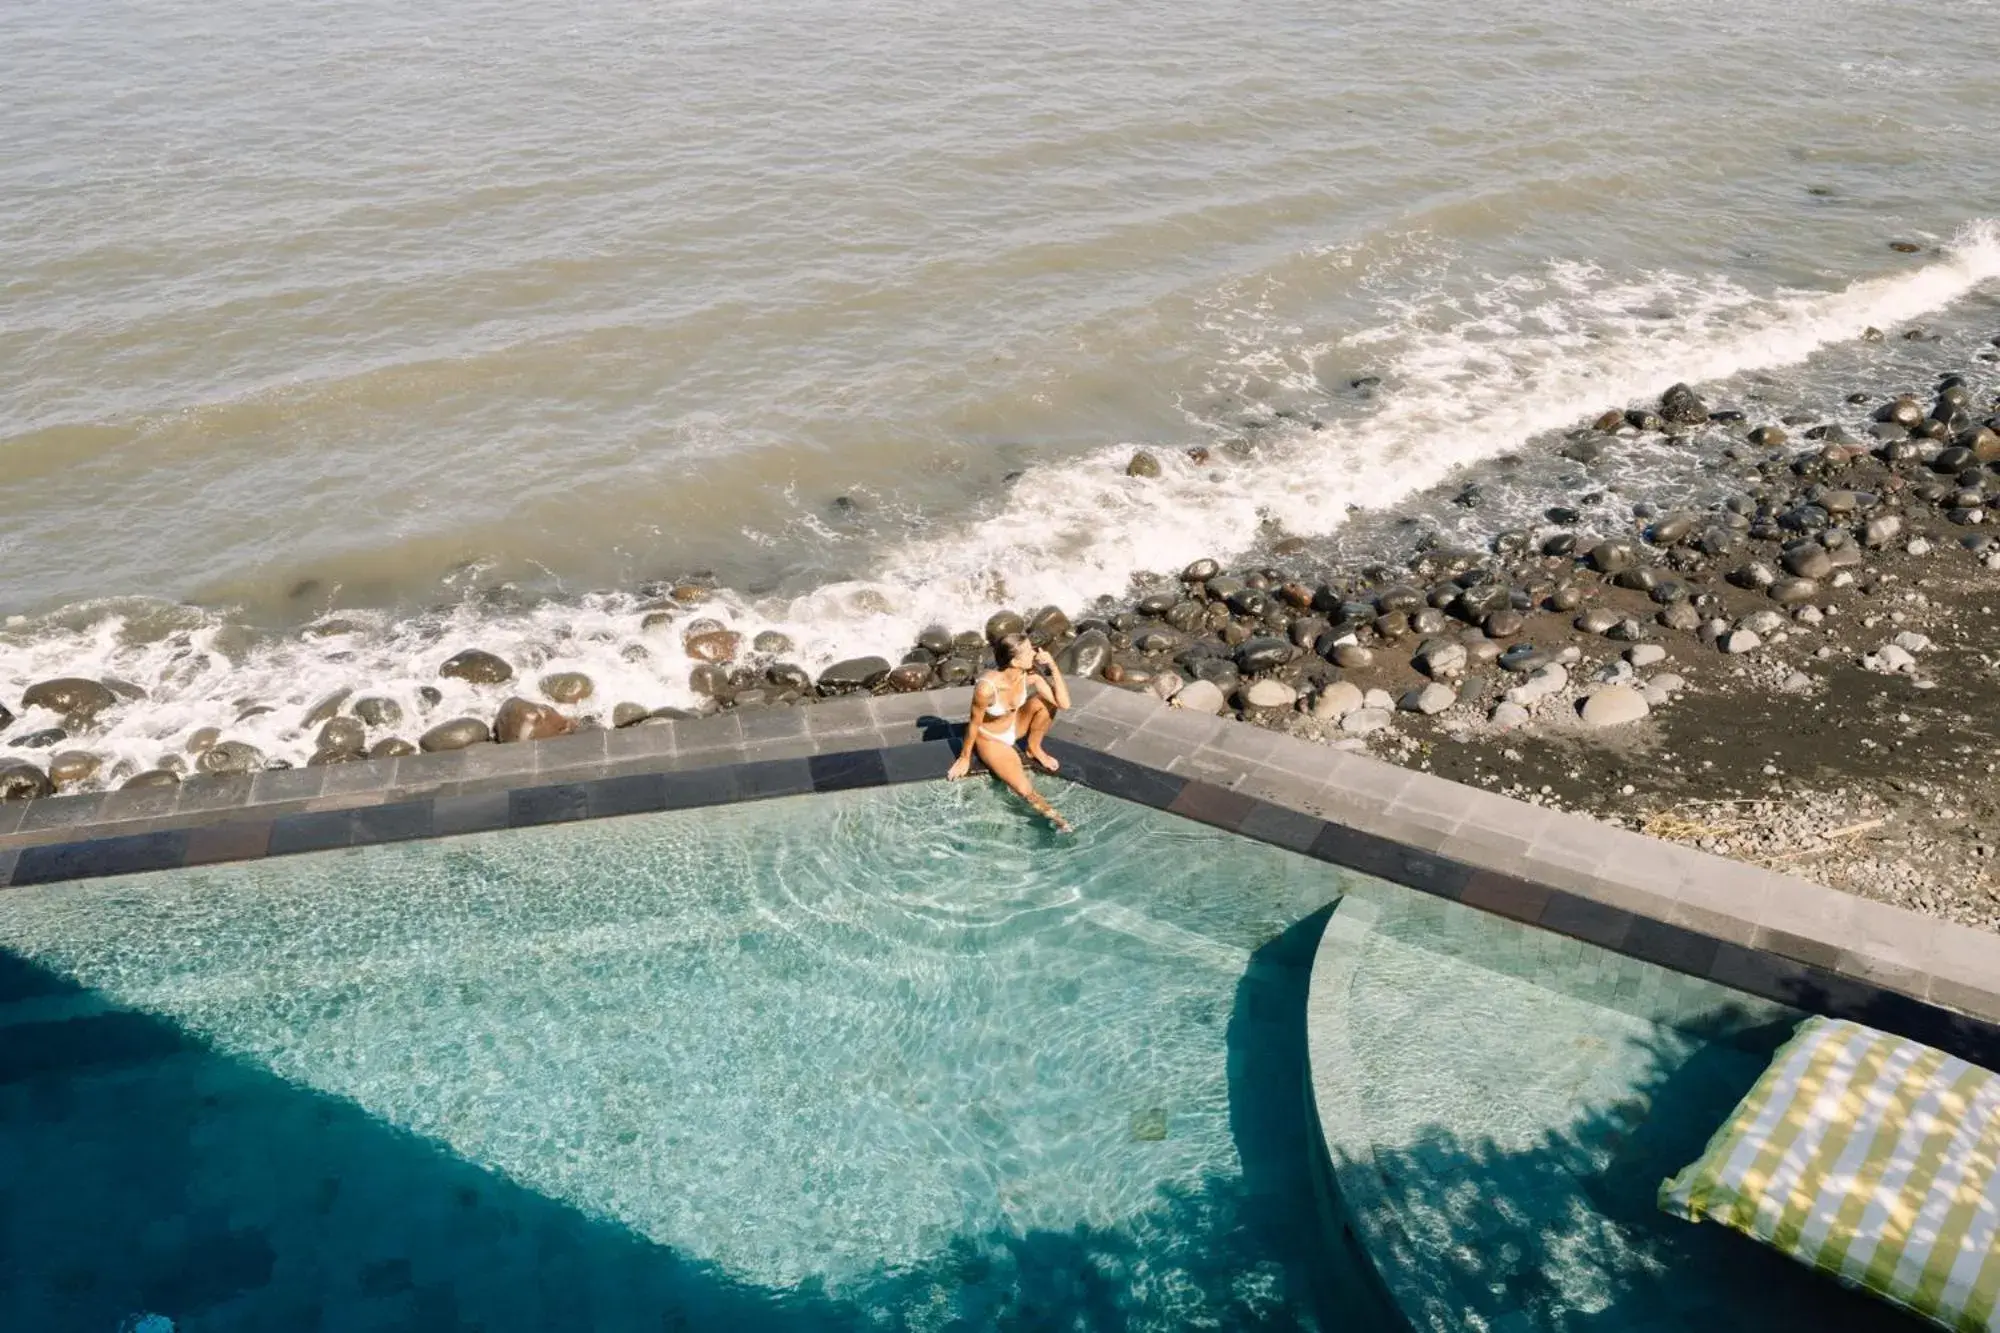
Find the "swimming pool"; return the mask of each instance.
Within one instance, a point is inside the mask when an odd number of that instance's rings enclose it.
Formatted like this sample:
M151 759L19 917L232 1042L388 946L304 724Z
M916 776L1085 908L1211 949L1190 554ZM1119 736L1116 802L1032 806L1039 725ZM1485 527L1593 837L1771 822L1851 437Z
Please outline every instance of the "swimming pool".
M0 899L0 1326L107 1332L150 1312L183 1329L945 1329L1394 1328L1387 1292L1348 1242L1315 1163L1321 1131L1305 1083L1307 986L1329 918L1353 957L1351 1091L1361 1138L1389 1155L1434 1143L1430 1129L1562 1135L1581 1112L1629 1098L1649 1071L1590 1052L1676 1028L1679 1012L1636 1013L1593 950L1330 865L1076 787L1062 793L1079 835L1054 836L991 785L933 783L509 831L17 890ZM1624 959L1637 994L1681 988L1706 1006L1721 990ZM1587 1302L1519 1304L1519 1329L1559 1328ZM1687 1028L1674 1058L1693 1061L1735 1035ZM1428 1218L1451 1243L1480 1244L1469 1214ZM1754 1079L1754 1062L1723 1060L1714 1088ZM1621 1206L1650 1205L1650 1182L1619 1179ZM1391 913L1396 929L1354 933L1363 911ZM1467 1111L1495 1105L1513 1117L1497 1132ZM1531 1095L1584 1069L1570 1096ZM1657 1259L1592 1253L1601 1268ZM1418 1219L1403 1199L1358 1199ZM1518 1180L1476 1179L1495 1197Z
M989 785L926 785L416 843L18 891L5 897L0 1089L9 1271L0 1325L104 1331L148 1311L188 1329L661 1327L1319 1326L1299 1038L1312 915L1346 880L1337 869L1084 791L1066 794L1084 832L1064 841L1027 820Z

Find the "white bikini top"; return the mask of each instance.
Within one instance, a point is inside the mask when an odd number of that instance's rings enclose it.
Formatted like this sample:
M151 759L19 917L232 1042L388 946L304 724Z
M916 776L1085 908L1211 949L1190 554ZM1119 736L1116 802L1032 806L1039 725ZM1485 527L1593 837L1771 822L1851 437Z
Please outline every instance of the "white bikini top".
M1022 682L1021 698L1011 707L1003 702L998 682L1000 674L996 673L988 678L994 681L994 700L986 706L987 717L996 718L1017 712L1026 702L1032 687L1025 677Z

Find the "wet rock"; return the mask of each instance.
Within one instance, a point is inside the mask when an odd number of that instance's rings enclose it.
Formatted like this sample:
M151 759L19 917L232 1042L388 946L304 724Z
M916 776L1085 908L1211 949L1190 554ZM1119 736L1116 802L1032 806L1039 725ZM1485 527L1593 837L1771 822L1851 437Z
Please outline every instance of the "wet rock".
M558 704L576 704L592 697L594 693L594 681L587 674L580 672L559 672L543 676L538 682L538 688L545 697Z
M1658 414L1644 409L1630 409L1625 414L1626 423L1642 433L1657 433L1664 430L1666 423Z
M360 720L352 717L329 717L316 735L315 748L321 751L349 751L359 753L364 750L366 743L366 728Z
M360 748L324 748L315 751L307 760L307 767L319 767L364 761L368 757L366 751Z
M66 677L41 681L27 688L21 698L22 710L40 707L86 723L116 704L118 698L110 689L97 681L78 677Z
M878 656L866 656L842 661L831 666L821 673L817 683L818 692L824 695L832 695L873 688L884 681L893 668L885 658ZM992 620L1010 619L1016 625L1020 625L1020 618L1009 613L1001 613ZM1017 630L1001 630L1001 634L1021 631ZM989 620L989 630L994 622Z
M368 727L393 727L403 720L403 710L394 700L378 696L369 696L355 701L352 707L352 714Z
M1751 444L1766 448L1781 447L1787 443L1789 437L1781 427L1774 425L1764 425L1752 429L1746 437Z
M723 667L714 664L700 663L690 668L688 676L688 684L691 691L699 696L724 702L732 698L734 693L728 673Z
M920 691L930 687L933 682L933 668L928 664L904 663L891 669L885 679L886 688L894 692L909 693Z
M646 719L650 714L650 710L643 705L627 701L615 704L612 711L612 724L614 728L625 728L636 724Z
M181 780L178 774L168 769L157 768L137 773L121 784L121 789L138 789L179 786Z
M1695 515L1683 512L1667 516L1651 524L1646 532L1647 541L1656 546L1671 547L1682 542L1696 530L1698 520Z
M1034 613L1028 624L1027 632L1037 647L1047 648L1072 632L1071 622L1065 612L1055 606L1047 606Z
M302 729L311 729L336 716L342 706L353 692L351 687L343 687L332 692L315 702L307 711L300 724Z
M1662 395L1659 408L1659 418L1668 423L1695 426L1706 425L1709 419L1709 409L1700 397L1686 383L1676 383Z
M1925 419L1926 413L1921 403L1914 396L1902 395L1882 405L1873 415L1874 422L1898 425L1906 430L1916 427Z
M439 724L422 733L418 742L419 748L426 753L457 750L490 741L492 737L489 727L482 719L471 717L460 717Z
M53 727L16 736L12 742L16 746L29 749L46 749L69 738L69 732L61 727Z
M442 702L443 698L442 692L433 686L425 685L418 687L417 693L421 711L428 712Z
M203 751L195 763L199 772L212 775L255 773L264 766L264 755L257 747L238 741L220 741Z
M1302 651L1288 640L1265 635L1247 639L1237 647L1234 658L1240 672L1250 675L1262 674L1278 670L1295 660Z
M990 616L984 625L984 642L978 647L983 650L986 645L1009 635L1026 633L1027 627L1025 620L1019 614L1009 611L1000 611Z
M1334 644L1331 653L1321 653L1336 665L1345 669L1364 670L1372 666L1375 661L1375 652L1356 643Z
M377 742L367 752L369 759L379 759L408 756L419 753L418 747L403 738L391 736Z
M196 729L184 743L185 752L191 755L199 755L215 745L221 738L221 730L213 725Z
M103 762L101 756L77 749L55 753L49 761L48 777L56 788L70 787L90 779L100 770Z
M1149 451L1139 450L1132 455L1125 470L1126 476L1142 478L1158 478L1161 474L1161 466L1157 458Z
M507 682L513 678L513 669L506 661L494 654L480 649L466 649L452 656L441 665L438 671L439 677L459 679L476 684L495 684Z
M1220 565L1214 559L1202 558L1194 561L1184 568L1180 576L1182 581L1189 584L1206 582L1220 574Z
M1586 557L1591 567L1600 573L1615 575L1633 567L1639 563L1638 552L1630 542L1619 540L1605 540L1597 543L1591 547Z
M1398 706L1404 711L1417 712L1424 715L1433 715L1443 712L1457 703L1458 697L1456 690L1445 684L1435 681L1407 692L1398 700Z
M775 630L764 630L754 636L751 643L752 650L758 653L774 656L782 656L793 651L794 645L789 636ZM941 654L949 650L951 634L942 627L930 627L919 638L920 644L935 630L943 635L944 647L934 650Z
M547 741L552 737L565 737L576 730L576 724L546 705L539 705L516 695L501 705L499 713L494 713L494 728L491 736L502 745L511 745L516 741Z
M34 765L13 759L0 759L0 801L10 801L36 799L54 794L54 786L44 772Z
M803 667L787 662L777 662L770 665L764 673L764 679L772 686L780 690L790 690L802 694L810 693L814 686L810 675Z
M1089 679L1099 676L1111 657L1112 649L1109 637L1103 630L1089 629L1077 635L1073 641L1057 655L1058 665L1065 675L1080 679Z
M742 635L725 629L711 629L685 635L682 646L691 660L716 665L728 664L735 661L740 650Z
M1591 429L1604 434L1616 433L1626 425L1625 413L1621 410L1612 410L1604 413L1594 420Z
M1602 687L1585 697L1579 705L1579 715L1586 726L1594 728L1604 728L1628 724L1644 718L1650 710L1647 701L1640 691L1628 685L1614 684Z

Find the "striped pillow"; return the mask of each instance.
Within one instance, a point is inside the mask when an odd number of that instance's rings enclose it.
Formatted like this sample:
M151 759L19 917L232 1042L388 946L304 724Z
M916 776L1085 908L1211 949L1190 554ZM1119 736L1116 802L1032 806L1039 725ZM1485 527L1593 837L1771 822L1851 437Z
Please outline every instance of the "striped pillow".
M1799 1261L1960 1333L2000 1333L2000 1170L2000 1077L1937 1050L1854 1022L1812 1016L1803 1022L1697 1160L1660 1186L1659 1207L1689 1221L1713 1220L1764 1242Z

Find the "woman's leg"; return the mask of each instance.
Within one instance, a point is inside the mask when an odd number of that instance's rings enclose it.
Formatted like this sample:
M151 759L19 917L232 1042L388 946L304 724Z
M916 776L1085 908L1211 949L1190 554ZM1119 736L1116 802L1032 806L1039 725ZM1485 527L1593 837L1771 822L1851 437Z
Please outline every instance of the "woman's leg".
M975 739L975 752L988 769L1008 787L1061 830L1068 831L1069 825L1034 788L1027 775L1018 752L1012 747L981 733Z
M1060 769L1060 763L1047 753L1041 743L1051 727L1054 719L1053 712L1040 696L1031 696L1017 715L1017 724L1025 736L1026 753L1046 772L1055 773Z

